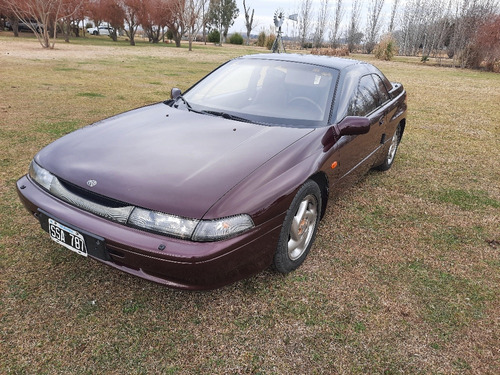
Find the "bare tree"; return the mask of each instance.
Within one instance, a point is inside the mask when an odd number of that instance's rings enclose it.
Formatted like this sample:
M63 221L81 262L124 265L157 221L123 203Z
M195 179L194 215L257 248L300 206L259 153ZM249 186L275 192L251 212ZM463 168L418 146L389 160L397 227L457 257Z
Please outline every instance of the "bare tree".
M394 31L395 25L395 19L399 2L399 0L394 0L391 10L390 20L388 30L389 33L391 33Z
M207 39L206 36L208 20L207 14L208 8L206 3L204 3L202 7L202 20L203 24L202 25L202 31L203 41L206 46Z
M453 64L462 67L475 65L473 60L478 58L474 44L475 36L478 30L489 16L498 12L498 0L448 0L447 6L438 0L410 0L405 3L401 19L401 30L399 39L400 53L406 55L414 55L421 54L424 62L428 56L439 56L442 52L446 51L449 57L453 57Z
M166 6L168 10L168 16L166 20L166 24L169 30L172 34L174 40L177 48L181 46L181 41L182 37L185 33L186 29L184 21L184 6L185 0L166 0Z
M85 23L85 19L88 13L89 4L89 0L83 0L81 5L78 10L75 14L74 19L75 17L75 23L78 27L75 29L76 35L78 38L80 35L80 29L79 25L82 25L81 29L82 35L84 38L85 36L86 30Z
M477 31L491 15L495 13L498 9L498 1L494 0L462 0L461 4L457 6L455 26L450 46L454 51L454 64L459 64L462 68L470 65L469 61L475 57L471 55L474 51L471 44L475 37Z
M427 0L411 0L406 3L402 14L401 23L401 33L399 42L400 50L400 54L409 56L410 55L415 55L418 53L419 49L423 42L425 36L429 9L428 2Z
M342 0L338 0L336 1L335 12L335 17L334 17L330 27L330 42L333 48L336 48L338 44L338 34L339 36L340 26L345 12L342 5Z
M349 25L347 33L347 41L349 52L352 52L361 41L363 35L359 29L359 21L361 10L361 4L360 0L354 0L352 6L351 14L350 19Z
M322 46L324 34L326 30L327 22L329 15L329 0L321 0L316 26L314 37L314 43L316 48L320 48Z
M437 55L444 47L445 41L449 38L452 26L451 12L453 0L448 0L448 7L443 7L439 0L432 0L428 3L427 24L424 28L423 38L421 42L422 52L422 56Z
M163 37L168 18L170 14L168 9L164 0L149 0L144 2L139 15L139 22L151 43L158 43ZM104 0L107 1L116 1L114 0Z
M104 0L89 0L87 7L86 13L86 17L93 21L95 27L98 27L104 19L104 16L106 13L105 9L107 9L108 1ZM120 9L123 13L123 9L120 4L117 4ZM119 1L117 0L108 0L111 1Z
M79 21L85 17L82 14L89 0L64 0L62 12L65 16L61 17L58 21L59 30L61 30L64 37L65 42L69 43L71 34L73 34L77 37L79 37ZM73 11L76 7L77 11Z
M192 51L192 44L193 40L200 29L204 23L202 12L205 7L207 0L181 0L186 2L185 3L183 15L185 28L187 29L189 47L189 51Z
M141 0L123 0L122 5L124 12L124 18L126 26L124 31L129 39L130 46L135 46L135 35L140 24L139 18L141 14L143 5Z
M124 28L125 11L121 4L121 0L101 0L89 4L90 6L88 11L91 16L94 21L95 19L96 28L103 21L107 22L110 27L111 25L110 37L113 41L117 42L117 30Z
M299 35L301 48L304 48L308 39L308 35L310 31L311 18L312 14L312 0L302 0L299 16Z
M55 44L55 40L57 35L57 21L63 18L70 17L77 12L81 4L81 1L75 4L74 7L66 7L67 0L6 0L5 4L8 10L14 14L16 18L26 24L34 33L42 47L53 49Z
M10 24L10 26L14 34L14 38L19 36L19 30L18 28L19 24L19 20L15 14L10 10L10 5L8 4L9 0L0 0L0 16L4 16L6 20L8 20ZM0 23L0 27L4 27L5 25Z
M250 39L250 35L253 28L257 26L254 22L254 15L255 9L251 9L250 7L247 8L245 0L243 0L243 4L245 19L245 24L247 31L246 36L247 34L247 37L246 44L249 45ZM251 15L250 13L251 10Z
M366 34L366 41L365 48L367 53L371 53L376 43L376 39L381 27L380 18L381 11L384 5L384 0L371 0L368 6L368 14Z

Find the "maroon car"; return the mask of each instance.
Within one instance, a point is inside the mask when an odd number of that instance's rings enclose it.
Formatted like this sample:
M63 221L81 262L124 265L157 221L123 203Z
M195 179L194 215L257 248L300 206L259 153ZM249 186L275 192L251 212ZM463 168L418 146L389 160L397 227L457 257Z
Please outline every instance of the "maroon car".
M240 57L226 63L201 80L183 94L173 88L170 100L133 110L90 125L65 136L42 149L33 159L28 174L17 182L18 193L23 203L54 241L79 254L93 258L128 273L176 288L193 289L215 288L252 275L272 265L278 272L287 273L298 267L305 259L314 240L319 221L329 200L371 168L386 170L391 167L406 124L406 94L401 84L390 82L374 65L354 60L306 55L267 54Z

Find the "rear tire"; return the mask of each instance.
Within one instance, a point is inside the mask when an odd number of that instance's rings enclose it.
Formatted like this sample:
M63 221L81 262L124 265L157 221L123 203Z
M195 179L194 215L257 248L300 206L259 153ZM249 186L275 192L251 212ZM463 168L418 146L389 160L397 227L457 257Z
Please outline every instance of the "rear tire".
M307 256L314 241L321 213L321 192L319 186L313 180L307 180L301 187L294 198L287 212L281 231L276 251L274 256L273 265L276 270L281 273L286 274L298 268L304 261Z
M399 123L395 132L390 142L390 146L388 150L383 163L375 168L381 171L386 171L391 168L394 161L399 144L401 140L402 132L402 128Z

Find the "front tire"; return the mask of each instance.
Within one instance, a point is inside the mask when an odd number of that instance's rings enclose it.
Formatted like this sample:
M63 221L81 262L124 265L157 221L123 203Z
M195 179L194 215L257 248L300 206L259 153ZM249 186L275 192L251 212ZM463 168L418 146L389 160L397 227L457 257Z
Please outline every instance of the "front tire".
M281 231L276 251L274 256L273 265L276 270L281 273L286 274L298 268L304 261L307 256L314 241L321 213L321 192L319 186L313 180L307 180L301 187L294 198L287 212Z
M392 165L394 161L399 144L401 140L402 132L402 128L400 124L399 123L394 134L390 142L390 146L386 155L385 158L384 162L375 168L381 171L386 171L391 168Z

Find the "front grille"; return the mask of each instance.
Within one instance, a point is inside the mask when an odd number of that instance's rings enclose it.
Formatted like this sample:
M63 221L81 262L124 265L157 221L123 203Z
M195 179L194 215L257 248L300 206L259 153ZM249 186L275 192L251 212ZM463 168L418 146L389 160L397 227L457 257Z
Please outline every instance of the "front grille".
M80 187L69 182L61 179L57 178L60 184L68 191L76 195L85 200L104 206L112 208L118 208L130 205L129 204L101 195L87 189Z
M89 212L109 220L124 224L126 224L131 213L134 207L125 203L110 199L81 188L65 181L62 181L55 177L49 190L53 195L66 202L85 211Z

